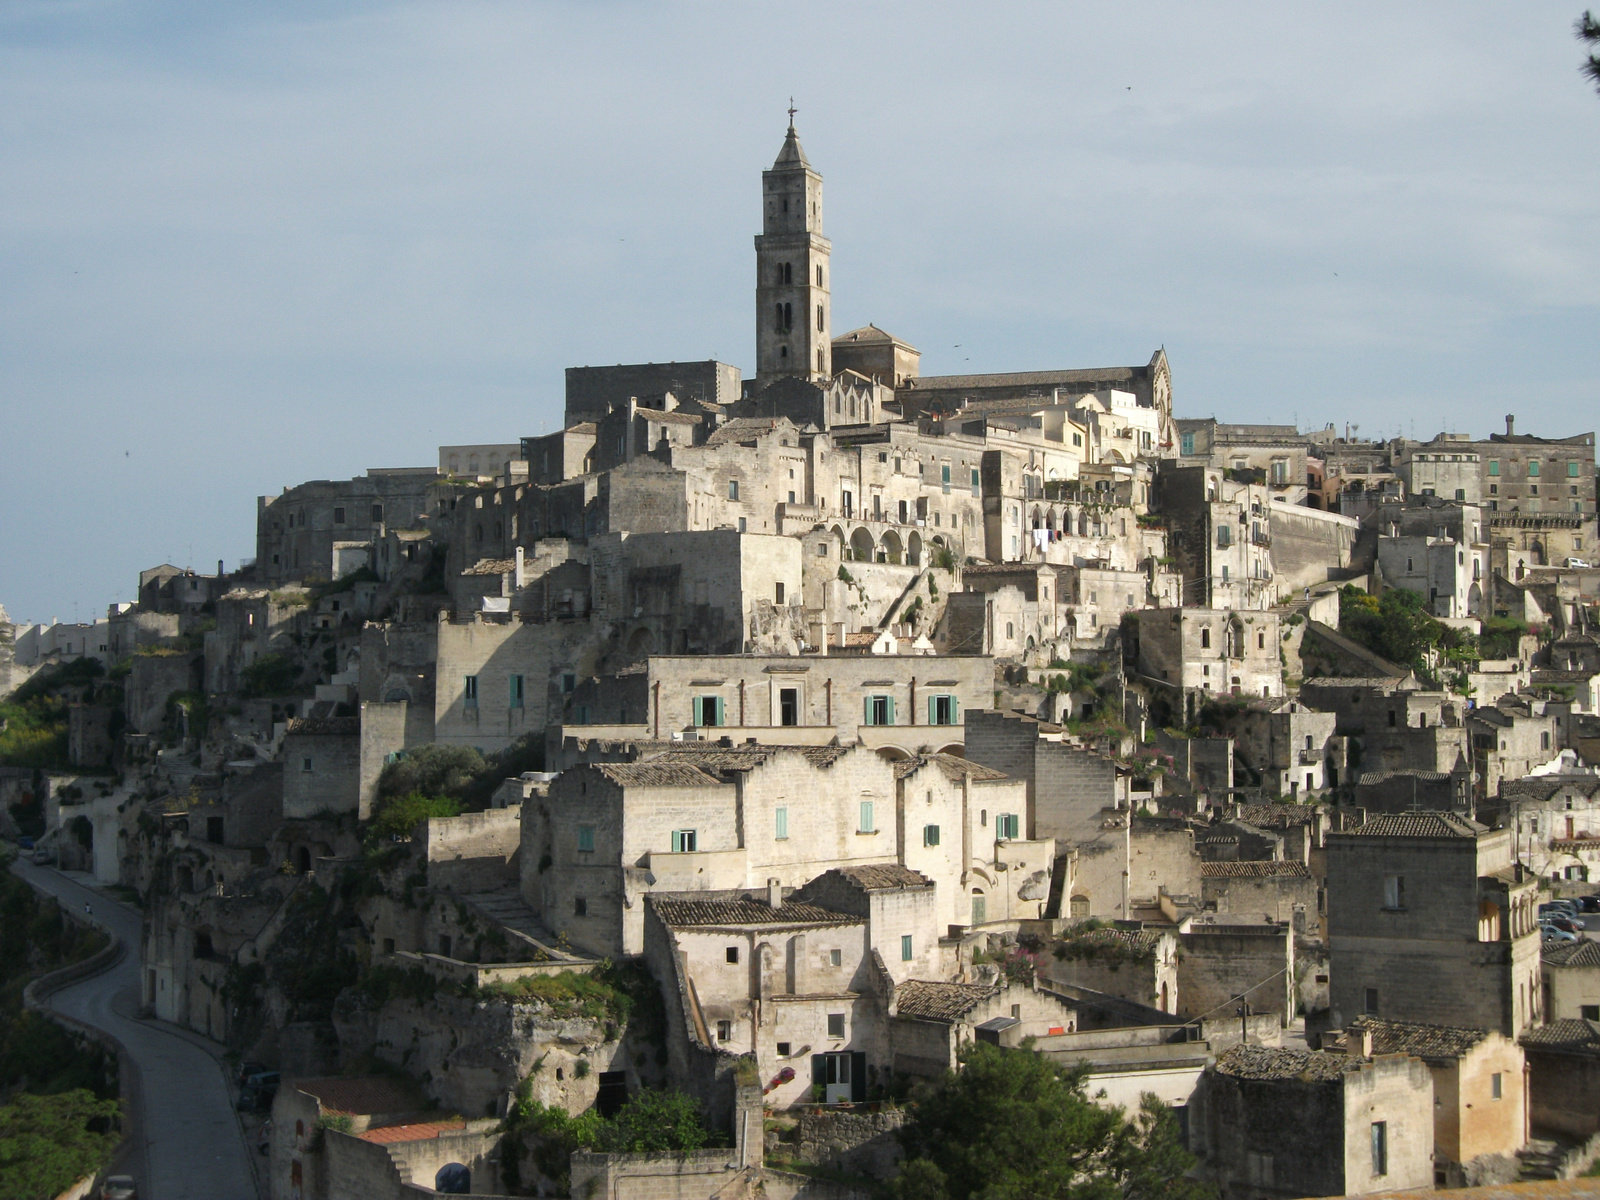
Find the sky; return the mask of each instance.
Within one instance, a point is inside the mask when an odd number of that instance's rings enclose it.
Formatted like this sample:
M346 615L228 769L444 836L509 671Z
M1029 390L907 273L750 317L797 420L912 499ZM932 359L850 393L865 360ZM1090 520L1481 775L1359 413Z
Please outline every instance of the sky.
M1600 425L1600 98L1578 72L1584 52L1570 30L1584 0L1208 3L589 3L0 0L0 600L14 620L84 619L134 595L138 570L165 561L206 571L253 556L256 499L303 481L436 462L439 444L507 442L560 427L565 366L716 357L752 372L760 178L780 148L791 94L808 159L823 175L836 331L874 322L921 349L924 374L1142 364L1166 347L1178 416L1359 427L1358 437L1498 432L1513 411L1520 431L1562 437Z

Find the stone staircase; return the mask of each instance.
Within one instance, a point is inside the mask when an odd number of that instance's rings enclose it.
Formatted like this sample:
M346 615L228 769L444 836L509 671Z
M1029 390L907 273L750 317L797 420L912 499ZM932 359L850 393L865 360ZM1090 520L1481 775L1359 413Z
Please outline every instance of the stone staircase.
M1520 1166L1518 1182L1563 1179L1562 1169L1568 1148L1556 1141L1540 1138L1531 1138L1527 1144L1515 1153Z
M558 938L543 926L516 888L506 888L496 892L465 895L456 897L468 908L540 957L541 961L570 962L576 965L589 964L596 961L560 944Z

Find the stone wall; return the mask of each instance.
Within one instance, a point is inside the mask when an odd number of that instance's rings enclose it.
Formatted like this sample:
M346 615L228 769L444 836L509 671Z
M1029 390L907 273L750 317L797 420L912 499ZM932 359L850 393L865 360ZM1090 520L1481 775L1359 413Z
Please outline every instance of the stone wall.
M314 724L308 722L306 732L295 732L293 723L283 742L283 814L286 819L306 818L322 813L355 813L359 808L361 755L360 739L354 728L344 731L343 726L355 726L355 721L335 718L342 728L336 732L317 732Z
M896 1133L907 1122L908 1114L903 1108L878 1111L831 1111L827 1109L801 1109L790 1136L781 1140L776 1129L767 1134L767 1154L774 1159L788 1159L837 1171L870 1175L881 1180L891 1177L903 1155Z
M1280 1014L1280 1023L1287 1024L1295 1014L1293 939L1289 925L1205 924L1196 921L1181 930L1177 975L1178 1013L1188 1019L1207 1014L1228 1016L1241 995L1255 1012Z
M463 893L488 892L516 884L519 878L518 858L521 835L521 809L520 805L446 818L431 818L424 823L418 849L426 864L430 886L445 888Z
M1274 503L1270 507L1270 523L1275 583L1279 591L1295 591L1337 577L1336 572L1350 566L1352 550L1360 524L1350 517L1297 505Z

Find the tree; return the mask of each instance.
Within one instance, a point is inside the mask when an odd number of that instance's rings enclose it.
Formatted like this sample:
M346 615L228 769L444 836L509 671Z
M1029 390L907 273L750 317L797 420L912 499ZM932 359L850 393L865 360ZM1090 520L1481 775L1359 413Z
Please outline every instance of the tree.
M917 1101L913 1119L900 1132L907 1157L890 1190L904 1200L1024 1200L1059 1197L1074 1200L1200 1200L1211 1191L1182 1177L1194 1161L1181 1147L1175 1118L1151 1095L1131 1122L1120 1109L1102 1108L1083 1097L1083 1071L1066 1069L1029 1050L1006 1050L978 1042L963 1052L963 1070L948 1075Z
M420 792L425 795L458 797L486 765L486 758L474 747L430 744L407 751L403 756L385 766L378 780L378 795L384 798L397 798Z
M89 1091L79 1089L49 1096L20 1093L0 1109L0 1194L18 1200L47 1200L68 1189L74 1182L98 1170L109 1158L119 1138L111 1131L120 1111L117 1100L97 1100Z
M1575 23L1575 34L1579 40L1588 46L1600 49L1600 21L1596 21L1591 12L1586 10ZM1590 52L1586 62L1580 69L1595 85L1600 92L1600 53Z
M616 1152L695 1151L709 1144L710 1134L703 1123L699 1105L689 1096L681 1092L646 1089L634 1094L604 1127L599 1138L599 1149Z

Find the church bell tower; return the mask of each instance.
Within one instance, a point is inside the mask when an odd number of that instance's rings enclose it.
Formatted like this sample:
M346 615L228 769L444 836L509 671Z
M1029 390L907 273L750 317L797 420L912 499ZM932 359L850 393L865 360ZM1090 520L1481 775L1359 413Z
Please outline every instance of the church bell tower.
M755 238L758 273L756 299L757 386L762 388L781 377L795 377L820 384L831 378L830 242L822 235L822 178L806 160L793 123L794 110L791 105L788 133L772 169L763 172L763 232Z

